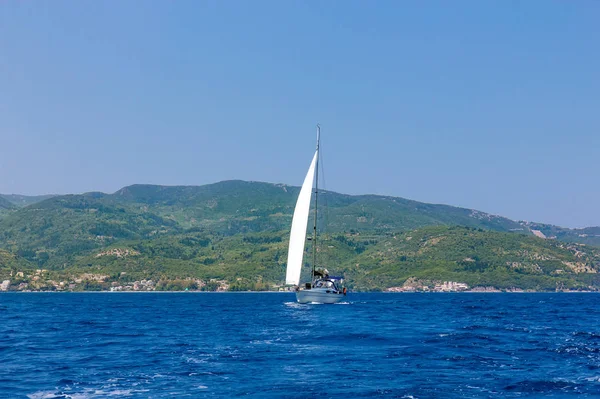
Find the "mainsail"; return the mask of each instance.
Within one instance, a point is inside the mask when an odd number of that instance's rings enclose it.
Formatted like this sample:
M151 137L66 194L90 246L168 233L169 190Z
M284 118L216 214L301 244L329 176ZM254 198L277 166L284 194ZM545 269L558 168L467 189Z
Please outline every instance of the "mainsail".
M296 205L293 217L291 230L287 265L286 280L286 284L295 285L299 285L303 257L305 248L307 227L314 176L315 176L315 167L318 155L318 149L313 158L301 189Z

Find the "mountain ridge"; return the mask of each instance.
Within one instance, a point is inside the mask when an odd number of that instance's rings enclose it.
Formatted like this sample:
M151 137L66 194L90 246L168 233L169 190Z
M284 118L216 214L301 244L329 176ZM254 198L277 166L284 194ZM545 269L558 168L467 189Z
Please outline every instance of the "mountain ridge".
M91 192L75 194L28 196L14 194L8 195L0 194L0 209L6 212L38 203L56 197L62 197L70 195L79 195L87 197L130 200L147 205L155 205L161 203L166 206L178 204L189 206L203 196L211 195L228 186L253 185L261 185L289 189L294 193L299 192L299 187L280 183L272 183L255 181L233 180L227 180L203 185L176 185L134 184L123 187L113 193ZM450 205L435 203L427 203L389 195L369 194L352 195L322 190L321 194L335 195L337 201L350 198L379 201L394 201L399 202L406 206L415 206L425 213L437 208L453 212L462 212L464 217L468 213L471 218L487 219L491 222L495 221L505 226L497 226L498 230L504 227L509 231L519 231L521 228L523 232L533 234L533 230L539 230L545 237L554 237L560 240L579 242L594 245L600 245L600 227L591 226L582 228L568 228L546 223L526 221L515 221L499 215L477 210ZM172 197L174 193L187 200L177 200ZM442 220L448 222L447 218L438 216ZM170 197L164 197L170 192ZM8 200L9 204L2 200Z
M13 203L6 199L1 196L0 197L0 210L11 210L16 208L16 207Z
M30 196L18 194L0 194L0 202L2 199L6 200L11 203L17 207L22 207L51 198L59 194L54 194L38 195Z

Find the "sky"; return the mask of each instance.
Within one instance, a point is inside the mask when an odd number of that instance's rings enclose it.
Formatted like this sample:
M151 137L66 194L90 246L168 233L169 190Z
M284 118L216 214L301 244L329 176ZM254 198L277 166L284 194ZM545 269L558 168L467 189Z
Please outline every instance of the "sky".
M470 1L220 1L106 2L60 1L42 2L0 1L0 193L33 195L50 193L113 192L129 184L199 185L234 179L301 185L315 148L315 124L322 125L322 152L325 189L350 194L380 194L471 208L512 218L575 227L600 225L600 23L600 2L594 0Z

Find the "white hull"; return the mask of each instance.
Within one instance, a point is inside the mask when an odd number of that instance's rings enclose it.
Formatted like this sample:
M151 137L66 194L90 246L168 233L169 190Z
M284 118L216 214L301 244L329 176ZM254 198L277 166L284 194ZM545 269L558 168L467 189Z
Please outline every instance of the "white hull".
M307 290L301 290L296 292L297 302L302 303L313 303L334 304L340 302L345 296L341 293L336 293L330 289L318 288L314 288Z

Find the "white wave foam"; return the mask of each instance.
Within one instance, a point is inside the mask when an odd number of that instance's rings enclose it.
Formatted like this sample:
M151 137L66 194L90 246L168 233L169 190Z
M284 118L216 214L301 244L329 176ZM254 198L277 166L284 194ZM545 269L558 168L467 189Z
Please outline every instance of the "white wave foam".
M55 391L40 391L30 394L26 396L30 399L50 399L57 398L57 392Z
M249 344L258 345L271 345L274 343L273 340L254 340L249 342L251 343Z
M110 390L86 388L80 392L66 393L60 390L56 390L52 391L48 390L35 392L31 394L25 395L30 399L87 399L94 398L99 396L104 397L123 397L132 396L132 394L137 393L150 392L146 389L133 390L135 389L118 389Z

